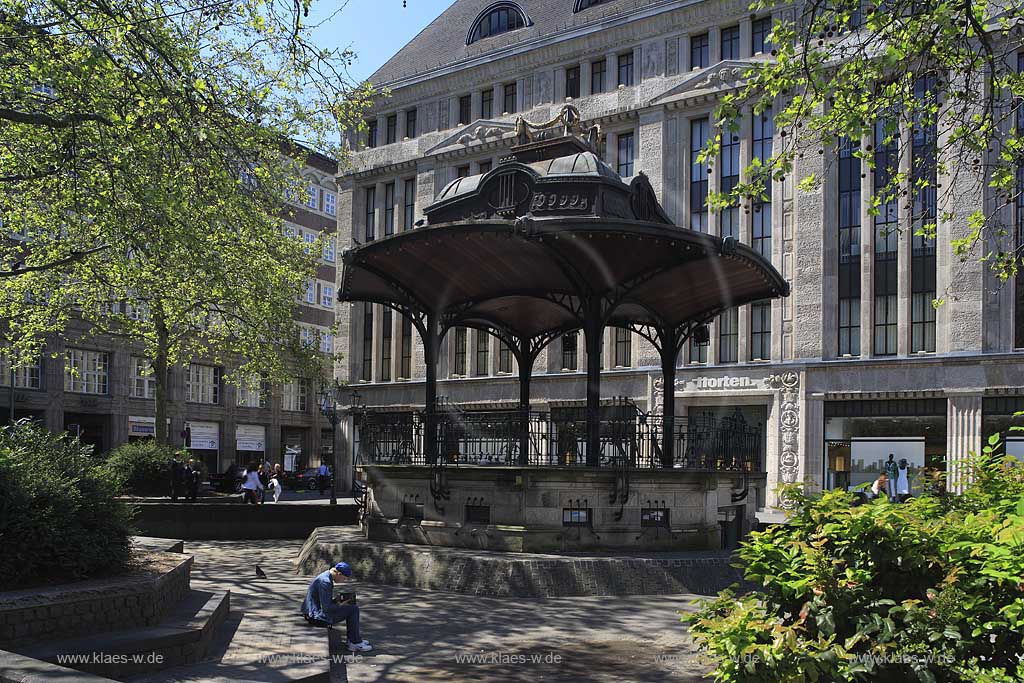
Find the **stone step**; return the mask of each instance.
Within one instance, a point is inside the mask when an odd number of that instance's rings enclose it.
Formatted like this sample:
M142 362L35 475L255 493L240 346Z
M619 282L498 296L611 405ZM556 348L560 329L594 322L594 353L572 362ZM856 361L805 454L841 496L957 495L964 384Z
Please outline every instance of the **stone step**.
M27 657L46 662L59 663L57 658L67 655L89 655L93 659L73 664L75 669L101 676L120 679L126 676L201 661L206 657L218 626L224 622L230 610L230 591L210 592L192 590L180 601L157 626L124 631L117 631L64 640L51 641L46 644L19 648L18 652Z
M308 626L298 613L266 614L255 611L232 612L216 634L206 661L126 678L128 683L330 683L331 651L327 630ZM336 633L332 637L336 650L344 646L344 636Z

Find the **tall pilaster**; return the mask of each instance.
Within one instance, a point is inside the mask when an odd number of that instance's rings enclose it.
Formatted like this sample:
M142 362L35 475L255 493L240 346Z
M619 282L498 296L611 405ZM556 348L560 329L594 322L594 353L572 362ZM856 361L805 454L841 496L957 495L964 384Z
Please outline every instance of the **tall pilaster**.
M976 392L947 390L947 443L946 456L948 480L947 487L950 492L962 492L969 479L969 474L964 463L969 455L980 453L982 446L982 409L983 399L981 394Z

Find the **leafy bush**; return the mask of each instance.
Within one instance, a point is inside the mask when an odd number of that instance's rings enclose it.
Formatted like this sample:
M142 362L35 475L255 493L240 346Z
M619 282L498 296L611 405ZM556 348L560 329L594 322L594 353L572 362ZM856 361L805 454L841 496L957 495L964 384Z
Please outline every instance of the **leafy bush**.
M126 443L110 451L101 469L117 486L122 492L142 496L166 496L171 494L170 465L176 450L170 446L158 443L151 439L145 439ZM182 463L187 462L187 457L181 456Z
M130 510L116 499L115 485L92 465L91 448L66 434L52 434L40 425L23 421L0 429L0 591L52 581L60 582L123 570L129 559Z
M812 497L790 490L798 506L789 522L752 535L738 550L747 579L760 588L743 596L727 590L688 617L697 642L715 664L715 680L731 682L848 681L984 681L990 683L1024 680L1024 507L1024 470L1012 457L1002 456L998 437L991 438L983 454L968 463L968 489L961 495L926 495L897 505L883 498L855 507L853 494L836 490Z

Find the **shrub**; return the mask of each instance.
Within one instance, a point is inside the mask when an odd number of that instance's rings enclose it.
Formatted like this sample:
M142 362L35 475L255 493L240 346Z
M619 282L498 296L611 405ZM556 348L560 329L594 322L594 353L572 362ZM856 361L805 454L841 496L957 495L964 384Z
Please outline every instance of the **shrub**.
M116 487L93 466L90 447L65 434L52 434L40 425L24 421L0 428L0 589L5 590L52 581L60 582L123 570L129 559L130 510L115 499Z
M101 469L117 486L119 490L125 493L143 496L170 496L170 465L176 450L170 446L158 443L151 439L144 439L138 441L126 443L110 451ZM180 458L183 463L187 461L187 456L181 454Z
M897 505L883 498L855 507L853 494L835 490L811 497L792 490L797 506L789 522L752 535L738 551L747 579L760 588L741 596L727 590L688 617L696 642L715 664L714 680L731 682L844 681L984 681L994 683L1024 680L1024 507L1024 470L1013 458L1002 456L998 437L991 438L983 454L969 463L971 483L962 495L926 495Z

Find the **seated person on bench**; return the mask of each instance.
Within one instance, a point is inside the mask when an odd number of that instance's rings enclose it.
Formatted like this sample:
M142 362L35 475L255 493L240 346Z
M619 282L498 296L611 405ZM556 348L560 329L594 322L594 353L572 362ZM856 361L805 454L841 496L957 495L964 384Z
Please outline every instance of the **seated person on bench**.
M302 613L309 623L322 626L331 626L342 621L346 623L348 646L349 651L370 651L372 647L369 642L360 638L359 629L359 608L353 600L342 602L333 598L333 584L342 582L352 576L352 569L346 562L339 562L335 566L319 575L311 582L302 605Z

